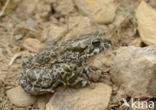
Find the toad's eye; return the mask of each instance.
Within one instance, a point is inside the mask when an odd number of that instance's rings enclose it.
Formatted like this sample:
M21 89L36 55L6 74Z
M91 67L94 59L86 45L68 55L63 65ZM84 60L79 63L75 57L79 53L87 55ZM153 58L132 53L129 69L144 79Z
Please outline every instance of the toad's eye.
M100 46L100 40L98 39L96 39L92 41L92 45L96 47Z

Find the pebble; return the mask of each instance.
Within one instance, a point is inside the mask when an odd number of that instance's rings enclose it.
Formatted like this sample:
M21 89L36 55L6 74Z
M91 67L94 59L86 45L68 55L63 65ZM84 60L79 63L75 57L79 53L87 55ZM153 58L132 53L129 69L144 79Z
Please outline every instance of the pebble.
M40 41L34 38L28 38L24 40L23 45L25 48L31 51L37 51L42 50L44 46L43 45Z
M49 28L49 31L48 36L46 40L46 44L52 44L58 42L61 38L62 37L63 37L67 30L67 26L65 25L59 26L53 24L53 26L52 24Z
M94 58L88 60L89 64L88 62L88 66L95 69L95 70L99 70L105 73L107 73L109 71L112 64L112 62L114 55L112 50L110 49L108 50L106 50L106 51L96 55ZM97 72L91 74L91 76L92 80L96 82L100 80L102 74Z
M26 22L27 25L31 27L34 27L35 25L35 20L31 18L29 18Z
M15 40L21 40L24 36L20 34L14 36Z
M142 42L141 38L137 38L133 40L127 45L131 46L140 47L142 46Z
M28 94L19 86L15 88L13 88L11 89L6 92L8 97L12 104L15 104L16 106L23 107L29 106L35 103L36 99L37 98Z
M69 33L65 34L67 35L61 40L64 41L77 36L80 35L91 33L93 33L97 30L95 26L96 25L92 25L90 19L86 16L71 16L73 17L69 17L69 21L68 24L69 22L68 26L69 30Z
M50 97L51 97L51 95L49 96L43 95L45 96L40 96L37 101L37 103L39 110L45 110L46 103L48 102L49 98Z
M105 84L101 83L97 83L94 88L86 88L74 89L70 88L64 89L63 90L56 93L52 96L50 100L46 106L46 110L63 110L61 109L68 110L102 110L106 109L110 100L111 95L112 91L112 88L109 86Z
M156 94L156 80L155 82L156 76L155 72L156 64L156 47L152 46L142 48L140 47L129 46L127 47L122 47L118 49L115 58L114 56L113 64L110 71L112 80L115 85L123 89L124 97L125 95L132 96L143 95L155 96Z
M148 45L152 45L156 46L156 33L155 28L156 30L156 10L154 9L145 2L143 0L138 7L136 11L136 16L138 24L138 27L139 33L141 37L142 41Z
M101 23L106 23L104 24L112 22L115 17L116 13L114 12L116 12L116 8L113 2L113 0L74 0L75 3L79 10L86 15L91 18L94 22Z
M64 16L69 16L67 15L71 14L76 11L75 6L73 2L73 0L52 0L53 2L53 7L56 12Z

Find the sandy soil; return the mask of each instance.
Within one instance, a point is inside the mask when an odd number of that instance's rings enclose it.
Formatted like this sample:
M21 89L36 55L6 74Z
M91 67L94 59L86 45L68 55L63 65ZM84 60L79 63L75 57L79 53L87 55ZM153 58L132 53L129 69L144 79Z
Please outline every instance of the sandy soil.
M50 24L56 24L60 26L63 26L64 24L68 24L68 19L70 16L74 16L81 15L77 8L71 9L73 11L69 12L64 12L65 14L63 15L59 13L53 8L50 0L46 0L44 3L42 0L33 0L35 1L29 0L23 1L17 0L13 0L15 1L10 3L5 11L3 16L0 16L0 109L3 110L39 110L36 103L30 107L22 108L17 107L10 102L6 94L6 91L19 85L19 81L18 81L20 70L21 72L21 63L23 59L24 58L32 53L30 50L23 47L23 41L28 38L33 38L37 39L43 43L45 46L46 44L46 27L50 26ZM131 45L131 42L138 38L137 26L136 19L134 15L135 10L141 0L115 0L116 7L118 8L117 10L116 17L122 16L123 18L122 22L118 25L114 27L114 23L106 24L108 25L103 24L102 26L98 24L97 25L105 28L106 30L106 35L111 36L111 38L113 42L113 46L114 48L118 48L120 46L127 45ZM155 8L156 4L155 0L146 0L151 6ZM32 23L29 23L32 25L35 21L35 24L32 29L31 27L26 25L29 19L33 19ZM2 10L6 2L7 1L4 0L0 1L0 9ZM12 64L10 64L11 60L17 55L19 56L14 60ZM63 36L69 35L71 31L67 31Z

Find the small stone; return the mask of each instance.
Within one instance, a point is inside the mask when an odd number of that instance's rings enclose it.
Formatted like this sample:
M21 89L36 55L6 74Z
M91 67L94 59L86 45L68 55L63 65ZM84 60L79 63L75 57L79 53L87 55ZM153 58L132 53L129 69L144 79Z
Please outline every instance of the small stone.
M36 99L37 98L28 94L19 86L18 87L11 89L7 91L7 95L10 101L17 106L22 107L24 107L32 105L34 102L35 104Z
M65 34L67 30L67 26L66 25L62 26L52 25L49 27L49 31L48 36L46 42L46 44L51 44L55 43L60 40L63 35L64 37L64 33Z
M32 38L28 38L24 40L23 45L25 48L31 51L37 51L42 50L44 46L43 45L39 40Z
M35 17L38 22L40 22L48 19L51 14L52 14L51 9L52 8L51 5L53 0L49 0L45 2L46 1L40 1L36 0L35 3L32 4L35 4L35 10L34 8L35 12Z
M97 83L96 85L95 83L95 87L94 89L88 88L84 88L76 89L68 88L58 92L54 94L54 95L50 100L46 106L46 110L59 110L63 109L68 110L103 110L107 108L110 98L112 90L113 89L109 86L105 84L101 83Z
M114 83L116 85L124 90L124 95L132 96L143 95L148 95L155 96L156 94L156 73L155 75L156 67L156 47L152 47L152 46L142 48L138 47L130 46L128 47L122 47L118 49L115 57L113 61L113 64L110 71L112 80Z
M112 23L116 26L120 26L123 21L124 21L125 17L122 15L118 15L117 17L116 15L115 21Z
M116 8L113 2L113 0L74 0L74 1L76 5L80 10L81 11L93 20L98 23L108 23L112 22L115 16Z
M143 42L149 45L153 45L156 46L156 30L155 32L156 26L156 10L151 7L146 3L143 1L142 1L139 6L137 10L136 11L136 16L138 24L138 27L139 33Z
M73 2L73 0L53 0L53 7L57 14L58 13L59 13L64 16L66 15L66 16L70 14L71 13L75 12L76 11L75 6Z
M89 62L89 66L96 67L97 69L105 71L106 70L110 67L111 67L113 58L114 58L113 52L110 48L109 50L106 50L106 51L99 54L94 57L95 58L89 59L90 61Z
M37 103L39 110L45 110L46 104L48 101L46 96L40 96L37 101Z
M19 34L14 36L15 40L21 40L23 37L23 35Z
M109 71L112 64L113 58L114 57L113 53L114 52L110 49L106 51L96 55L96 56L88 60L89 64L88 62L88 66L95 69L95 70L99 70L106 73ZM100 77L101 79L101 74L97 72L91 74L92 76L92 80L96 82L99 81Z
M128 44L130 46L141 47L142 46L142 42L140 38L137 38L135 39Z
M26 21L26 24L31 27L34 27L35 23L34 19L30 18Z
M64 41L77 36L80 35L86 34L89 33L93 33L97 30L94 25L91 25L91 23L90 19L86 16L85 17L83 16L72 16L74 17L69 17L68 27L70 31L70 32L66 34L66 36L61 40Z

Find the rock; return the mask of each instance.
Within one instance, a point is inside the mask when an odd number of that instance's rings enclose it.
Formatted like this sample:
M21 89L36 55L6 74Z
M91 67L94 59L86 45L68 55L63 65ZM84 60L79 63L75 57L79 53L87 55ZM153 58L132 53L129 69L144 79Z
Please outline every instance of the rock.
M18 34L14 36L15 40L21 40L24 36L20 34Z
M40 96L37 101L37 103L39 110L45 110L46 104L48 101L46 96Z
M109 86L101 83L97 83L99 84L95 84L95 88L94 89L88 88L74 89L68 88L54 94L54 95L50 100L46 106L46 110L59 110L63 109L68 110L102 110L106 109L109 102L112 90L113 89Z
M140 47L142 46L142 42L140 38L137 38L135 39L128 44L129 46L133 46Z
M89 60L87 65L92 68L96 70L99 70L103 72L104 73L105 73L109 73L107 72L110 71L110 68L112 64L112 62L114 55L112 50L110 49L108 50L106 50L106 51L96 55L96 56L90 59ZM92 80L96 82L100 80L102 74L101 74L97 72L94 73L90 75L92 75ZM103 80L107 80L110 81L108 77L110 76L108 74L107 77L106 76L106 74L105 75L105 77L106 79Z
M65 34L67 35L61 40L64 41L77 36L80 35L84 34L93 33L97 30L95 26L91 24L91 23L88 17L80 16L72 16L74 17L69 17L68 27L69 29L69 33Z
M114 57L113 52L111 49L109 49L101 53L96 55L96 56L91 59L89 59L88 63L89 61L89 66L94 67L101 70L105 72L107 71L110 66L111 68L113 57Z
M72 0L53 0L52 4L53 2L53 7L56 12L64 16L66 16L76 11L75 6Z
M51 25L49 28L48 39L47 37L46 44L52 44L58 42L64 35L67 31L67 26L66 25L60 26L55 25Z
M26 15L30 17L30 14L31 16L34 12L36 4L36 0L35 1L27 0L28 1L24 1L19 4L21 5L18 5L17 9L16 7L17 12L21 12L21 9L24 9L24 13L20 13L23 15ZM30 5L25 5L25 4L29 4ZM19 0L19 1L20 1L21 0Z
M39 40L32 38L28 38L24 40L23 45L25 48L31 51L37 51L42 50L44 46L43 45Z
M76 5L80 10L81 11L86 15L88 16L94 21L98 23L109 23L113 21L111 20L113 20L115 16L116 8L113 2L113 0L95 0L97 1L93 0L74 0L74 1Z
M34 8L35 7L34 11L35 9L35 17L38 22L44 21L48 19L52 14L52 10L51 7L52 9L51 5L53 2L53 0L49 0L45 1L41 0L35 0L34 3L35 1L34 5L35 4Z
M30 18L28 20L27 18L26 24L31 27L34 27L35 25L36 24L34 19Z
M47 35L47 32L44 33L41 38L42 40L40 41L46 41L45 43L46 45L53 44L64 41L70 39L79 35L91 33L95 33L93 32L97 31L96 27L92 25L88 17L80 16L72 16L74 17L69 17L68 26L66 25L56 26L58 25L53 24L49 27L49 31Z
M110 71L112 80L116 85L125 91L124 94L129 96L146 95L150 95L155 96L156 94L156 53L156 47L151 47L153 46L148 47L144 47L144 48L130 46L128 47L122 47L117 50L117 54L114 59L113 62L113 64Z
M122 15L117 15L113 23L116 27L117 26L122 25L120 24L124 21L125 17Z
M138 24L138 28L142 41L149 45L153 45L156 46L156 30L155 32L156 26L156 10L155 10L143 1L142 1L137 10L136 11L136 16Z
M24 107L32 105L34 102L35 104L36 98L34 96L28 95L19 85L18 87L11 89L7 91L7 95L10 101L17 106L22 107Z

